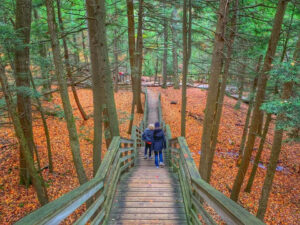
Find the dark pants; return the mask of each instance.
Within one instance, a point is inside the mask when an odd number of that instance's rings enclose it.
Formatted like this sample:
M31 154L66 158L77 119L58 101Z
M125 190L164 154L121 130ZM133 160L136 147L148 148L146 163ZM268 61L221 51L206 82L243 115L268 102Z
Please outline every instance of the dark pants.
M158 151L155 151L155 165L158 166L159 166L159 162L163 162L163 157L162 150Z
M144 155L147 155L147 151L149 148L149 157L151 157L152 145L153 144L147 144L146 142L145 147L145 151Z

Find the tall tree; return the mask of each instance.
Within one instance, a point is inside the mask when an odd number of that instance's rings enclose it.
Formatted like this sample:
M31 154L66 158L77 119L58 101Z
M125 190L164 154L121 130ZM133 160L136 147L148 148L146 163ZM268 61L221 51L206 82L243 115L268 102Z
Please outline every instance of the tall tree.
M269 163L267 168L267 172L263 186L262 191L261 197L259 203L259 207L257 213L257 217L263 220L267 207L268 199L270 194L275 173L278 160L280 154L284 130L277 125L284 120L286 116L284 113L279 113L281 114L277 115L273 141ZM294 79L290 79L284 83L283 88L281 99L287 102L292 95L294 83L295 83ZM299 64L300 52L300 35L299 35L293 58L293 60L296 65Z
M219 78L221 73L222 67L223 56L225 27L227 19L229 1L225 0L220 0L217 25L216 28L213 52L210 71L209 86L206 103L205 114L201 146L201 154L199 170L201 175L204 180L209 181L208 173L209 171L208 167L211 162L213 153L214 153L211 148L211 135L213 130L215 107L217 101L219 85Z
M211 137L210 149L211 153L208 161L207 176L207 182L211 181L210 180L212 168L213 160L217 142L219 127L222 113L223 105L228 76L229 76L229 71L233 49L233 47L237 31L237 20L238 14L239 0L235 0L234 2L233 9L233 14L231 18L230 24L229 35L227 43L227 54L225 58L224 59L224 69L222 77L222 81L218 89L217 99L214 120L213 129Z
M260 74L260 77L258 85L257 93L255 99L255 105L253 110L251 123L248 136L247 143L245 147L244 155L235 180L231 194L230 198L235 201L237 201L246 172L248 168L255 140L256 134L258 127L258 121L260 113L260 107L264 98L265 94L265 90L268 78L268 72L270 71L272 62L276 51L277 45L280 35L281 28L288 0L279 0L278 3L275 17L271 34L269 41L268 48L266 53L262 70Z
M186 88L188 69L189 60L191 55L191 44L192 14L192 7L191 0L189 0L188 9L188 10L187 9L187 0L183 0L183 20L182 25L183 45L183 60L182 81L182 97L181 118L181 136L185 137L186 125ZM187 23L187 11L188 11L188 15L189 17Z
M168 53L168 23L166 13L166 8L165 1L163 1L164 17L163 21L164 45L163 57L162 70L162 75L163 79L162 88L167 88L167 71Z
M5 69L1 62L0 65L0 81L5 100L7 105L8 111L12 119L13 124L16 136L21 147L22 155L26 164L26 168L28 169L28 173L31 178L34 187L37 193L38 200L42 206L48 203L48 197L46 188L42 178L39 174L34 165L34 162L31 150L28 144L29 143L22 126L19 116L20 114L17 113L14 106L12 96L11 96L6 76L5 75ZM24 6L26 5L21 5Z
M14 60L15 72L17 91L17 106L18 114L21 115L20 120L21 126L23 130L26 141L31 154L33 153L34 147L32 127L32 115L30 93L28 90L30 87L30 81L29 77L30 73L29 62L30 64L29 55L30 32L31 24L31 14L32 4L31 0L16 0L16 15L15 26L17 37L19 41L15 47L15 55ZM28 186L30 183L30 175L27 167L24 151L21 144L20 149L20 183Z
M171 26L172 38L172 49L173 67L173 75L174 89L179 89L179 84L178 67L178 63L177 46L177 25L178 15L176 7L175 7L172 12L172 22Z
M66 79L63 66L62 59L60 53L57 25L55 19L54 7L53 4L54 0L46 0L47 16L48 28L50 36L52 48L54 65L55 65L55 71L58 82L61 97L63 105L64 113L64 117L66 121L69 135L69 139L74 163L80 184L84 183L88 180L83 167L82 160L80 154L80 145L77 132L75 121L73 114L72 109L69 98Z
M56 0L57 6L57 11L59 26L62 33L62 37L64 52L65 65L67 76L69 79L71 84L71 88L76 104L83 119L87 121L88 117L83 108L80 102L74 83L72 75L71 67L69 59L69 51L66 38L67 38L64 31L64 26L61 11L61 2L60 0Z

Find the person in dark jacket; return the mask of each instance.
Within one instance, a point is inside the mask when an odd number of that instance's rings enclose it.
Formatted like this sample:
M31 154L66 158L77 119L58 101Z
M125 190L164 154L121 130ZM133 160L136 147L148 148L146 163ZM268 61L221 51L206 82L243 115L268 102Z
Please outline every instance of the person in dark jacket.
M166 141L165 136L163 131L160 127L160 123L158 122L156 122L155 125L155 129L153 133L153 142L152 146L155 154L155 164L157 168L162 167L164 167L163 157L162 150L166 148Z
M144 158L147 159L147 152L149 148L149 159L152 159L151 153L152 149L153 137L154 126L153 124L149 124L148 128L146 128L142 135L142 139L145 143L145 145Z

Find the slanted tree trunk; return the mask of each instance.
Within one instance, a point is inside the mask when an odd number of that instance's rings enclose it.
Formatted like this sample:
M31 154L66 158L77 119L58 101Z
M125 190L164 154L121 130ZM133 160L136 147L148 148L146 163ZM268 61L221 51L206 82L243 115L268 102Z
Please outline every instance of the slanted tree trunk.
M260 141L259 147L257 152L255 158L253 165L253 167L250 176L248 180L247 187L246 185L245 192L246 192L250 193L253 182L255 177L259 162L264 146L265 140L269 129L269 125L271 120L271 114L267 114L266 122L265 123L263 133L261 138Z
M21 115L20 121L29 150L32 158L34 147L32 127L32 120L31 101L30 96L25 90L24 92L24 88L29 89L30 87L30 82L29 75L30 71L29 64L30 63L29 56L29 49L30 37L31 15L31 10L32 4L31 0L16 0L16 19L15 26L17 34L17 38L21 41L15 48L14 62L17 91L17 106L18 114ZM29 171L26 165L26 157L24 154L25 150L23 149L21 144L20 146L20 184L24 184L29 187L30 181Z
M173 21L171 26L172 36L172 49L173 67L173 75L174 89L179 89L179 84L178 67L178 63L177 46L177 22L173 22L176 21L178 18L178 16L176 8L174 8L174 9L172 12L172 21Z
M163 2L164 14L164 23L163 27L164 31L164 49L163 58L162 71L162 75L163 79L162 88L167 88L167 70L168 52L168 22L166 17L167 17L165 12L166 8L165 1Z
M62 33L63 46L64 50L64 56L66 68L66 72L71 84L71 88L76 104L83 119L87 121L88 117L83 108L81 104L75 87L72 75L70 63L69 58L69 52L66 40L66 37L64 33L64 27L62 18L61 13L60 0L56 0L57 4L57 8L58 18L60 29Z
M185 137L186 132L186 85L187 81L188 67L189 61L191 54L191 26L192 22L191 5L191 0L189 0L188 11L189 16L188 25L187 22L187 0L184 0L183 5L183 23L182 27L183 43L183 60L182 81L182 97L181 118L181 136Z
M257 85L259 77L259 73L261 65L262 57L263 57L262 54L259 58L258 63L256 67L256 71L257 75L254 80L253 82L252 89L250 93L250 97L249 102L247 113L244 127L241 142L239 152L239 157L241 160L241 158L243 155L246 139L248 132L248 130L250 119L251 114L253 106L253 102L255 95Z
M269 163L267 168L267 172L263 186L262 191L261 197L259 203L259 207L257 213L257 217L262 220L263 220L267 207L267 205L272 186L277 164L281 150L282 141L283 137L283 129L278 128L278 123L284 120L286 115L284 113L280 113L276 119L276 124L274 134L273 141L270 158ZM294 82L293 80L284 83L281 100L284 101L288 101L292 94ZM300 51L300 36L298 33L298 39L293 58L293 60L297 66L299 65Z
M52 153L51 148L51 144L49 132L48 126L46 120L45 113L39 98L38 97L37 92L38 92L34 82L34 80L31 73L30 74L30 81L35 92L36 93L35 96L37 104L38 111L40 112L42 121L45 134L47 146L48 160L49 166L49 170L52 174L53 170Z
M247 171L252 153L256 135L256 132L258 128L258 120L260 112L260 107L263 101L265 94L265 90L268 78L268 72L270 71L272 62L276 51L276 49L280 35L281 27L283 20L284 15L288 1L286 0L279 0L276 13L274 20L272 31L267 50L262 70L260 74L260 79L258 85L257 93L255 99L255 106L254 106L252 118L248 136L247 142L244 153L243 158L236 177L231 194L230 198L235 201L237 201L245 175Z
M87 177L85 173L80 154L80 147L75 121L73 114L72 109L69 98L66 79L64 72L62 60L60 53L58 34L54 11L53 2L55 0L46 0L47 16L48 28L50 35L51 42L56 75L57 76L58 84L60 89L60 93L63 105L64 113L64 117L66 121L69 134L70 143L73 159L80 185L88 181Z
M214 155L216 147L219 129L220 122L221 118L225 93L228 75L229 75L229 67L230 67L232 51L235 37L237 32L236 25L238 9L238 0L235 0L234 5L234 13L231 19L231 23L230 25L231 27L229 36L229 40L227 48L227 55L225 59L224 72L222 78L222 82L218 90L215 115L212 134L211 137L211 145L210 143L211 152L208 163L207 174L207 182L211 181L210 180L211 174Z
M201 154L199 170L201 176L205 181L209 181L208 174L208 167L210 163L209 161L212 157L213 152L211 149L211 135L213 130L213 126L215 113L215 105L217 101L219 78L222 68L223 55L224 45L224 41L225 27L227 18L229 1L225 0L221 0L219 7L219 12L215 36L214 46L211 65L210 73L209 86L206 105L204 122L203 126L203 130L201 148Z
M32 150L28 144L28 140L23 129L19 116L20 114L17 113L13 104L13 101L9 89L7 80L5 74L5 69L3 65L0 65L0 81L2 88L3 94L7 105L8 111L12 119L15 132L19 143L21 147L22 155L25 159L26 165L27 170L37 194L38 199L41 205L44 205L48 203L48 197L46 188L42 178L37 171L34 165L34 162L32 154ZM26 6L25 4L21 6Z

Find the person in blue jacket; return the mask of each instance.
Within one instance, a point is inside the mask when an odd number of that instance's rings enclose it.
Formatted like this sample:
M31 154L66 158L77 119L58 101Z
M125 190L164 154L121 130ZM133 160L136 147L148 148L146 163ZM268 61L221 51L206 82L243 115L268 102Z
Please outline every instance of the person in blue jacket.
M142 139L145 143L145 145L144 158L147 159L147 152L149 148L149 159L152 159L151 153L152 149L153 137L154 126L153 124L149 124L148 128L146 128L142 135Z
M155 164L157 168L162 167L164 167L163 157L162 150L166 148L166 141L165 136L163 131L160 127L160 123L158 122L155 123L155 128L153 134L153 142L152 147L154 151L155 155Z

